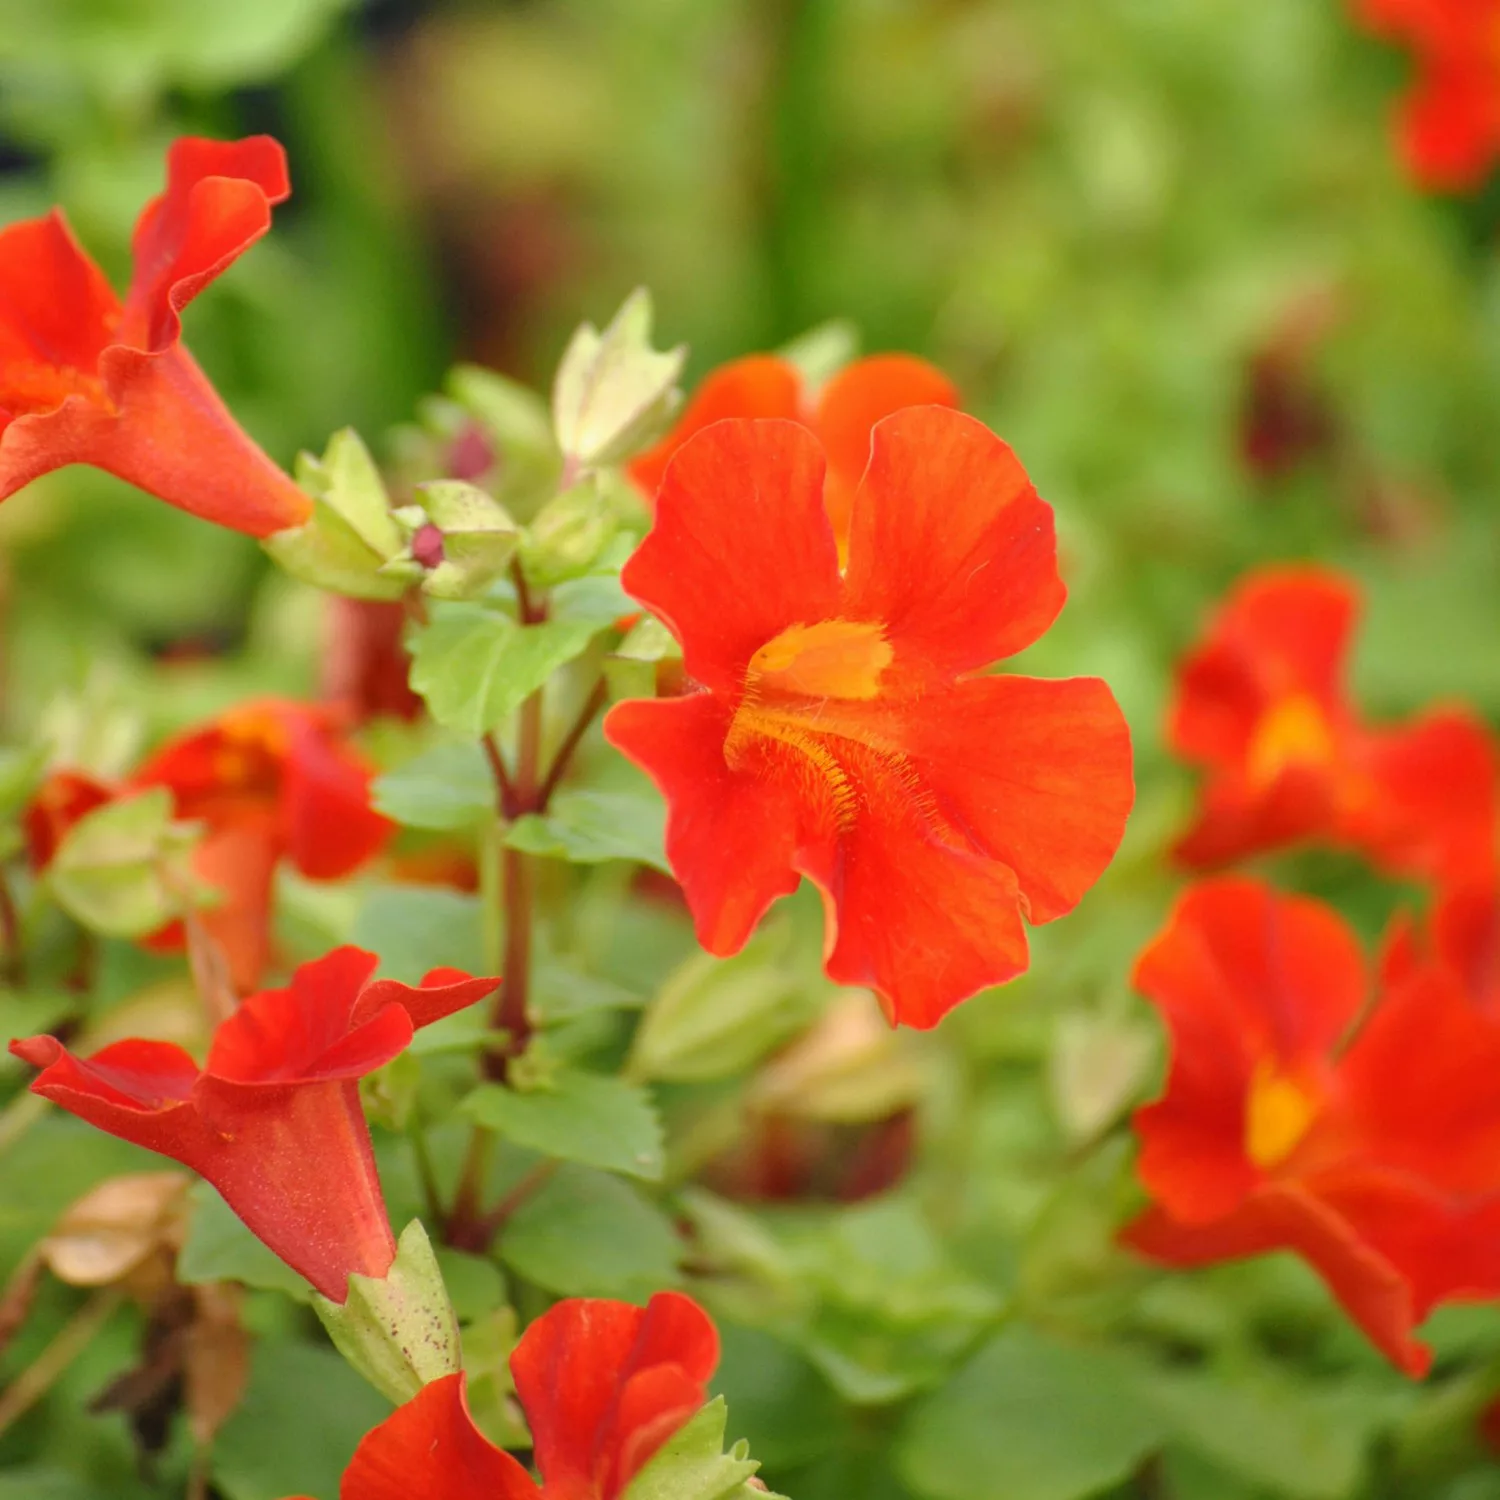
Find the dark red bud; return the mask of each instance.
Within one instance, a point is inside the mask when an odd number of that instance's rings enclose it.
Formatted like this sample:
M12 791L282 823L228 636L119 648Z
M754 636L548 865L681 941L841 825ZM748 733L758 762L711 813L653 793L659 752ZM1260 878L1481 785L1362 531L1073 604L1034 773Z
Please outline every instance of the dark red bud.
M444 561L445 554L443 533L436 525L429 522L418 528L412 537L411 548L413 558L424 570L431 570Z

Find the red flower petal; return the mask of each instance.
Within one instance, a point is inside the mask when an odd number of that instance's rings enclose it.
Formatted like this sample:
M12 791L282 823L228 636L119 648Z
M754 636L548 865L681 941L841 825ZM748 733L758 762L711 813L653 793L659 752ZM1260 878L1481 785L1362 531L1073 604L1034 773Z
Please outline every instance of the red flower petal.
M730 418L783 418L797 421L801 416L801 377L796 368L775 355L755 355L733 361L711 372L698 387L678 418L671 432L652 448L627 465L630 476L648 496L654 497L670 460L688 439L717 421Z
M1336 780L1313 768L1292 766L1285 771L1266 789L1251 789L1237 779L1212 782L1204 789L1198 819L1172 847L1172 858L1188 870L1214 870L1259 853L1280 848L1307 838L1333 834L1336 824Z
M1066 594L1057 570L1052 511L1037 495L1012 451L978 421L942 407L915 407L885 418L873 429L870 461L852 508L844 616L882 622L899 661L907 661L920 676L949 677L1010 656L1038 638L1056 618ZM797 619L819 619L827 615L810 599Z
M1069 912L1109 864L1120 842L1134 797L1129 730L1108 686L1097 679L1041 680L1016 676L993 676L961 681L946 693L933 693L902 716L902 740L922 781L931 788L942 818L963 831L977 849L1015 871L1028 922L1038 925Z
M1173 751L1191 761L1238 771L1244 768L1250 742L1265 710L1279 700L1305 694L1337 720L1342 720L1342 675L1359 606L1358 596L1351 582L1329 570L1309 566L1262 569L1240 582L1212 621L1203 644L1187 657L1179 671L1178 692L1169 717L1168 738Z
M828 380L819 397L814 425L829 461L824 499L837 537L848 537L853 498L870 456L872 429L879 420L906 407L921 405L958 406L957 389L942 371L925 361L905 354L884 354L856 360Z
M800 880L792 863L798 840L796 805L777 783L730 769L724 749L733 712L711 694L659 701L628 701L612 707L604 722L605 738L649 774L668 802L666 850L694 917L699 942L709 951L724 957L739 950L773 901L794 891Z
M1228 878L1197 885L1180 901L1164 932L1139 956L1134 984L1162 1013L1172 1040L1170 1073L1162 1099L1136 1113L1136 1127L1142 1143L1139 1171L1143 1182L1176 1219L1197 1224L1231 1212L1264 1176L1246 1154L1247 1102L1255 1068L1266 1059L1293 1076L1315 1070L1361 1009L1367 991L1364 964L1356 940L1334 913L1315 901L1279 896L1259 882Z
M13 224L0 231L0 434L13 417L55 409L69 394L88 393L101 352L112 341L120 316L120 303L96 265L82 252L60 210L45 217ZM13 477L11 452L0 449L0 498L6 497L27 480Z
M1493 734L1466 710L1436 710L1408 727L1371 733L1361 741L1361 759L1371 782L1370 793L1343 819L1343 836L1385 867L1457 884L1485 876L1494 868L1500 817L1496 788L1500 765Z
M1400 119L1401 145L1413 179L1426 188L1443 191L1468 191L1482 184L1500 151L1500 110L1494 98L1500 65L1465 58L1429 58L1417 86L1403 103Z
M1342 1217L1301 1189L1278 1186L1261 1191L1231 1218L1194 1226L1176 1222L1160 1209L1150 1209L1125 1230L1122 1241L1156 1261L1179 1267L1193 1267L1280 1250L1296 1251L1316 1269L1348 1313L1387 1357L1414 1378L1425 1374L1431 1363L1431 1352L1411 1336L1419 1317L1411 1284L1398 1268L1362 1239Z
M44 870L51 862L61 841L74 824L85 816L113 799L115 790L105 783L81 772L62 770L51 772L34 795L23 816L29 863L34 873Z
M429 972L417 988L388 979L372 982L360 995L353 1012L352 1023L358 1025L390 1006L400 1007L406 1013L414 1030L427 1026L467 1007L495 991L501 983L500 977L472 977L458 969L440 968Z
M357 1448L340 1486L340 1500L540 1500L541 1493L521 1463L486 1440L475 1426L467 1406L464 1374L447 1375L425 1385L418 1394L365 1436Z
M1441 899L1433 919L1437 951L1441 958L1460 977L1471 1000L1492 1017L1500 1017L1500 886L1492 880L1452 890Z
M1500 1075L1500 1031L1464 994L1453 972L1430 968L1413 973L1382 999L1349 1048L1339 1068L1347 1105L1363 1146L1380 1164L1402 1171L1453 1194L1479 1195L1500 1193L1500 1102L1494 1083Z
M371 807L371 769L361 756L335 736L330 725L300 707L296 715L284 714L290 734L283 795L284 825L287 854L300 871L311 879L327 880L343 878L380 852L394 832L394 825Z
M718 1337L707 1315L690 1298L671 1292L654 1295L646 1309L599 1299L571 1299L560 1303L530 1325L510 1359L517 1392L532 1431L536 1461L548 1491L589 1500L614 1500L659 1446L706 1402L706 1385L718 1362Z
M687 675L715 691L739 693L751 655L794 623L821 620L838 613L839 580L834 539L823 505L824 462L816 440L804 427L789 421L735 422L717 424L686 441L669 465L658 493L655 524L622 570L622 587L664 620L681 641Z
M146 206L137 223L131 244L135 270L126 305L121 341L155 354L176 343L180 333L180 310L270 229L272 207L291 195L285 153L277 141L261 135L233 142L181 137L169 148L166 191Z

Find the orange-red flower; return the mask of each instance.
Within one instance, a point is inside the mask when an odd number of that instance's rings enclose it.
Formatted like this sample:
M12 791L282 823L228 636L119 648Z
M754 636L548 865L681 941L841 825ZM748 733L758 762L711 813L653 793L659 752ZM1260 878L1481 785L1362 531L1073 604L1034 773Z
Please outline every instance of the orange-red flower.
M405 1050L416 1030L474 1002L494 989L499 981L437 968L415 989L389 980L370 982L378 961L374 955L347 946L297 970L288 988L255 993L218 1027L202 1070L186 1051L170 1043L135 1039L114 1043L88 1059L77 1059L50 1035L11 1042L11 1053L42 1069L31 1090L104 1131L181 1162L211 1182L254 1234L325 1296L343 1302L350 1273L384 1277L396 1253L358 1092L358 1080Z
M934 366L913 356L892 352L855 360L834 376L815 394L808 391L797 367L775 355L754 355L726 364L710 374L697 389L667 437L628 465L631 476L648 496L655 496L670 459L689 438L718 420L729 418L782 418L799 421L812 428L824 448L827 464L825 501L841 550L847 540L851 503L869 457L871 430L880 419L910 405L958 406L957 391L946 375Z
M1437 190L1465 190L1479 186L1500 156L1500 0L1355 0L1355 14L1371 31L1406 42L1414 53L1418 78L1401 106L1399 130L1403 155L1416 182Z
M303 523L312 503L240 428L179 340L181 310L269 228L272 207L290 193L283 151L270 137L233 142L181 138L169 149L166 192L146 205L133 236L134 276L123 304L75 240L61 211L0 230L0 500L47 472L75 462L100 467L197 516L258 537Z
M1496 757L1491 735L1463 709L1436 710L1399 729L1372 729L1361 723L1347 698L1343 675L1359 602L1353 584L1332 571L1310 566L1262 569L1243 580L1218 612L1202 641L1181 665L1167 729L1171 749L1206 772L1199 816L1175 851L1189 867L1206 868L1309 839L1353 847L1394 872L1453 878L1493 864L1496 821Z
M340 734L337 712L290 701L268 700L242 705L162 746L131 778L132 790L164 785L172 791L177 817L203 822L206 831L196 851L196 873L222 894L219 903L203 913L204 925L224 950L236 988L250 990L260 981L270 957L270 910L275 867L285 857L310 879L329 880L344 877L379 852L394 829L370 805L370 768ZM168 948L182 945L181 924L175 924L154 942Z
M824 456L809 429L789 421L723 421L696 435L673 458L658 493L655 524L621 575L626 590L662 618L679 638L693 691L673 700L623 702L606 719L605 736L653 777L668 801L667 851L705 947L718 955L738 951L770 904L806 876L822 890L828 917L827 972L838 982L875 988L893 1021L929 1028L963 998L1026 968L1026 927L1069 912L1113 857L1133 798L1128 730L1107 685L1095 679L1048 681L979 671L1031 643L1048 628L1064 602L1050 508L1038 497L1013 453L978 421L943 407L910 407L874 425L868 466L853 501L847 568L842 570L824 498Z
M1500 1034L1438 967L1412 972L1369 1007L1365 966L1354 936L1332 910L1308 899L1282 896L1259 882L1227 877L1192 889L1136 964L1135 984L1162 1011L1173 1045L1165 1095L1135 1115L1141 1143L1140 1173L1154 1204L1126 1230L1126 1242L1159 1261L1185 1267L1283 1249L1303 1255L1376 1346L1411 1375L1425 1372L1431 1353L1413 1337L1415 1327L1438 1302L1500 1296Z
M1400 983L1427 964L1435 962L1454 976L1471 1002L1491 1018L1500 1021L1500 880L1494 875L1440 892L1431 916L1426 942L1408 922L1398 923L1383 959L1383 975L1388 983Z
M718 1362L718 1338L711 1320L689 1297L671 1292L654 1295L646 1309L607 1300L573 1299L558 1304L528 1327L510 1359L518 1397L530 1425L541 1489L518 1459L492 1446L477 1430L468 1412L461 1373L436 1380L363 1439L343 1479L340 1500L617 1500L636 1473L705 1403L707 1382Z

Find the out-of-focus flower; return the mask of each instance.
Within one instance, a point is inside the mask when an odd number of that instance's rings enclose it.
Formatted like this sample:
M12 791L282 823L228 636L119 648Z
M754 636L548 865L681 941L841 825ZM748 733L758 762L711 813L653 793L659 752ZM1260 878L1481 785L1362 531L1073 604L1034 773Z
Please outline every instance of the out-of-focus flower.
M688 402L669 435L630 463L627 471L647 497L655 497L670 460L689 438L717 421L729 418L783 418L802 422L816 433L826 455L825 502L842 555L847 543L852 502L870 455L871 431L878 420L910 405L958 406L957 390L947 376L933 365L910 355L891 353L856 360L830 379L816 395L809 392L797 367L775 355L756 355L734 361L709 374Z
M51 470L78 462L100 467L197 516L258 537L305 522L312 509L308 499L241 429L180 341L182 309L270 227L272 206L290 195L283 149L267 136L237 142L181 138L168 151L167 190L144 209L133 235L134 276L123 304L76 242L61 211L0 229L0 500Z
M618 1500L639 1469L706 1403L706 1385L718 1361L718 1336L710 1319L688 1296L669 1292L655 1295L646 1308L601 1299L572 1299L558 1304L528 1327L509 1360L518 1397L530 1426L540 1489L520 1461L489 1443L474 1426L465 1397L465 1376L457 1374L434 1381L362 1440L343 1478L340 1500L437 1500Z
M1400 983L1427 963L1436 962L1455 977L1473 1004L1492 1018L1500 1021L1500 881L1493 875L1439 893L1432 912L1426 942L1409 922L1397 925L1383 957L1382 971L1387 983Z
M1452 879L1493 863L1496 822L1496 754L1489 732L1463 709L1437 709L1400 728L1370 729L1360 722L1346 695L1343 673L1359 602L1352 582L1329 570L1310 566L1263 569L1242 580L1213 619L1204 639L1181 664L1167 735L1173 751L1206 772L1198 818L1176 847L1177 856L1191 868L1212 868L1254 853L1311 840L1353 847L1391 871Z
M1163 1014L1173 1045L1165 1095L1135 1115L1142 1146L1139 1171L1154 1204L1125 1231L1126 1243L1160 1262L1186 1267L1284 1249L1306 1258L1374 1344L1407 1373L1423 1374L1432 1356L1414 1337L1415 1326L1440 1302L1500 1295L1500 1097L1493 1086L1500 1064L1500 1033L1464 996L1451 976L1436 966L1412 972L1369 1004L1366 969L1355 938L1334 911L1308 899L1282 896L1259 882L1227 877L1192 889L1136 965L1136 985Z
M346 713L356 725L384 716L413 721L423 713L423 701L409 686L410 657L402 640L408 616L401 602L359 599L330 593L324 600L324 634L320 691L324 701Z
M1356 17L1371 31L1405 42L1413 51L1417 78L1399 109L1398 126L1402 151L1409 171L1420 186L1443 191L1466 191L1480 186L1500 154L1500 0L1353 0Z
M358 1090L358 1080L404 1051L415 1031L480 999L499 983L445 968L430 972L419 988L372 978L376 956L347 946L297 970L288 988L254 993L217 1028L204 1067L173 1043L133 1039L114 1043L87 1059L76 1058L50 1035L12 1041L11 1053L42 1070L31 1090L104 1131L181 1162L211 1182L251 1231L326 1297L342 1302L350 1272L380 1278L396 1255Z
M204 913L203 924L223 949L236 987L246 991L258 984L270 957L270 910L275 866L284 857L311 880L341 879L379 852L392 832L392 825L370 807L370 770L339 732L341 717L332 710L289 701L267 700L240 705L204 727L190 730L162 746L131 778L132 789L162 786L171 790L178 818L203 822L206 831L195 855L195 872L223 894L221 902ZM180 947L185 939L178 923L152 941L165 948Z
M669 802L667 853L693 913L700 942L716 955L737 952L771 903L806 876L822 890L828 915L827 972L836 982L876 989L892 1021L929 1028L968 994L1017 975L1029 962L1024 921L1045 922L1069 912L1114 856L1133 797L1128 729L1106 684L1093 678L1050 681L975 673L1040 637L1064 603L1051 516L1010 449L973 418L929 405L902 410L873 427L869 464L853 504L847 569L842 571L824 500L824 457L810 431L792 421L723 421L693 437L672 460L658 492L655 525L622 573L623 586L670 627L683 644L685 674L701 689L672 700L622 702L606 718L606 737L655 779Z

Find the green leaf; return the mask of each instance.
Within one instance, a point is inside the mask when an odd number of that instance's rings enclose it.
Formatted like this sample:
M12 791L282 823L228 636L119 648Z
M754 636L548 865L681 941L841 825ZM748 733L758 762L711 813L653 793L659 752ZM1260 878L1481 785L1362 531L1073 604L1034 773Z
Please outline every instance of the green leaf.
M1179 1373L1152 1371L1144 1373L1142 1389L1179 1445L1249 1483L1304 1500L1339 1500L1360 1490L1370 1439L1393 1415L1401 1396L1348 1383L1324 1390L1270 1371L1261 1379L1228 1378L1205 1370Z
M471 974L483 973L479 898L473 894L435 886L390 884L371 887L359 909L348 941L380 955L380 975L416 985L429 970L442 966L460 968Z
M1163 1441L1167 1427L1155 1405L1141 1395L1137 1365L1112 1350L1060 1343L1018 1324L1000 1333L955 1378L916 1407L901 1427L896 1450L898 1469L911 1487L932 1500L972 1500L981 1495L1005 1496L1005 1500L1082 1500L1124 1480Z
M391 1412L391 1404L368 1385L334 1351L279 1339L264 1339L255 1346L249 1383L242 1403L217 1436L212 1453L212 1478L227 1500L281 1500L290 1495L337 1496L342 1475L360 1439Z
M18 817L34 795L45 775L51 748L44 742L27 750L11 749L0 751L0 820L9 820Z
M523 1093L497 1084L484 1084L468 1095L460 1108L472 1119L514 1143L549 1156L659 1182L665 1169L661 1123L645 1089L617 1078L569 1070L553 1075L546 1087Z
M187 1237L178 1260L177 1277L183 1284L201 1284L219 1281L237 1281L254 1288L284 1292L300 1301L310 1301L314 1291L309 1284L250 1233L211 1185L200 1181L190 1191L192 1210Z
M103 805L79 821L65 835L47 872L48 884L59 904L84 926L109 936L139 938L181 914L184 896L194 885L188 856L199 831L192 825L174 823L172 794L160 787Z
M434 718L447 729L474 739L503 726L520 705L561 667L584 650L602 625L593 619L556 619L523 627L507 617L474 605L455 605L439 613L413 640L411 685L424 698Z
M624 1490L622 1500L736 1500L740 1496L764 1495L764 1491L750 1491L745 1482L759 1469L759 1464L744 1457L742 1444L727 1454L723 1451L728 1412L722 1396L709 1403L664 1443Z
M538 855L587 865L614 859L630 860L670 873L664 849L665 807L661 798L647 782L641 790L568 790L554 796L548 814L522 816L508 830L505 842L511 847Z
M523 1278L561 1296L606 1296L641 1299L677 1283L681 1246L671 1220L626 1182L611 1174L583 1167L564 1165L514 1212L498 1245L501 1260Z
M496 787L487 761L478 744L466 742L439 745L381 775L373 785L373 802L378 810L403 826L434 831L452 831L481 826L496 815Z

